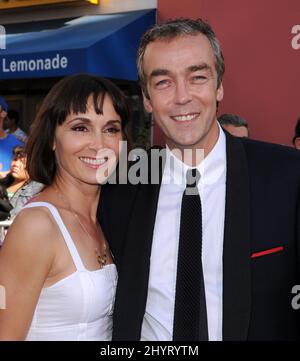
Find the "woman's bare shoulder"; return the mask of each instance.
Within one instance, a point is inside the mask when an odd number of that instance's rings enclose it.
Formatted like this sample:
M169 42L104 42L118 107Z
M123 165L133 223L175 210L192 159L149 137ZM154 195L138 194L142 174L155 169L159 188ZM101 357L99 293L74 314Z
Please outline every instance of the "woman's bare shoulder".
M13 248L19 248L20 244L23 246L19 249L19 252L35 252L40 249L42 253L54 256L54 248L53 239L57 233L57 226L52 216L47 208L43 207L35 207L33 208L26 208L19 212L9 229L5 239L3 248L7 248L4 246L9 246Z
M27 232L41 233L45 235L50 231L51 232L56 226L55 222L50 212L47 208L43 207L34 207L32 208L26 208L20 211L14 220L10 228L13 229L21 229Z

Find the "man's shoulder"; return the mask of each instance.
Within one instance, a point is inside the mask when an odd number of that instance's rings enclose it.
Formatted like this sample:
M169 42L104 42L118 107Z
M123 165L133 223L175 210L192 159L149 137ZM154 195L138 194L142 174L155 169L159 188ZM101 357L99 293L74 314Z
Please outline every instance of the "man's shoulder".
M129 204L134 200L136 195L141 187L150 185L154 178L152 172L157 173L157 177L155 177L155 184L159 184L159 179L160 171L162 168L164 155L155 153L155 149L159 151L162 147L153 147L148 150L145 150L141 153L133 160L128 162L127 166L117 169L115 175L109 178L105 185L101 185L101 200L104 205L109 203L108 207L114 207L115 203L119 205L128 203Z
M240 138L244 146L245 150L248 155L255 156L259 155L259 158L263 160L272 158L276 160L287 160L299 162L300 160L300 154L299 150L297 150L291 147L284 145L272 143L246 138Z
M137 191L137 185L133 184L129 181L128 173L130 169L136 162L130 162L126 170L122 170L121 173L117 173L117 175L108 180L106 183L101 186L101 201L106 203L106 199L112 206L115 203L120 204L126 201L133 196L131 195Z
M243 144L248 162L249 169L252 173L261 174L261 175L266 174L285 179L295 177L300 180L300 151L288 146L249 139L241 139L242 144Z

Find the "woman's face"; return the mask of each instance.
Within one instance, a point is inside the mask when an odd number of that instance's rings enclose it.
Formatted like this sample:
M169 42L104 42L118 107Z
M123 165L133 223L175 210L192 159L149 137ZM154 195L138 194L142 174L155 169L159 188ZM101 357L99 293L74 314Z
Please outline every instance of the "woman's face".
M98 114L95 112L92 95L88 100L86 113L81 113L77 114L71 113L66 119L64 123L56 128L54 143L53 147L56 157L58 174L62 177L66 176L88 184L97 184L102 183L113 170L119 157L119 143L122 139L121 123L121 119L115 110L110 96L107 93L104 97L103 108L103 114Z
M11 163L10 171L13 178L19 181L24 181L28 180L29 177L27 172L25 168L26 168L26 156L21 156L15 155Z

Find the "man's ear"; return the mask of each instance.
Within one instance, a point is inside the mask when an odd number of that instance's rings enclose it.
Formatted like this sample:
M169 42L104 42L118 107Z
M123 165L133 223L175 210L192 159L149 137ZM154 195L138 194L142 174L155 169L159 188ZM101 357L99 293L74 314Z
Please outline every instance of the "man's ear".
M222 83L221 83L218 88L217 90L217 94L216 98L218 102L222 101L224 95L224 91Z
M152 107L150 98L145 96L144 92L143 94L143 100L144 106L145 108L148 113L152 113Z
M300 150L300 137L297 137L294 142L294 144L295 148Z

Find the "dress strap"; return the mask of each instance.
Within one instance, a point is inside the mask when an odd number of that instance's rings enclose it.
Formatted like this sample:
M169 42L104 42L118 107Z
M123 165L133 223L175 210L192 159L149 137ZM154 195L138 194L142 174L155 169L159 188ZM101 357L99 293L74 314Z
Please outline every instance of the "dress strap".
M53 205L47 202L32 202L23 207L22 209L38 207L44 207L48 208L53 217L57 224L62 234L70 253L77 270L85 270L85 268L80 257L76 247L69 232L66 227L56 207Z

